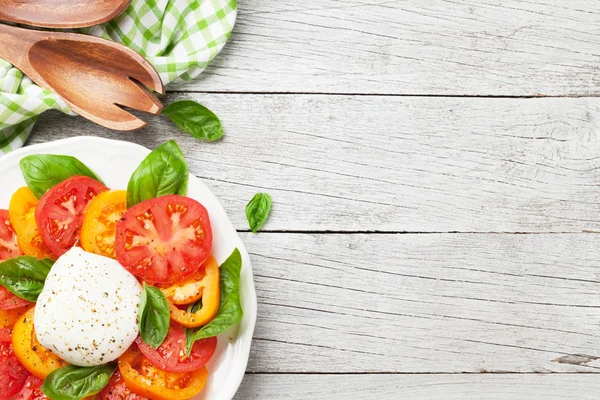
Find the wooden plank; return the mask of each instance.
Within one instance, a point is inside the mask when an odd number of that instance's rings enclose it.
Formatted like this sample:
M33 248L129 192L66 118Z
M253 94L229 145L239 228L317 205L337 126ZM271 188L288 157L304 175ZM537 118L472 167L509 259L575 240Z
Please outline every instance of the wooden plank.
M328 400L332 399L369 400L374 398L386 400L398 399L411 400L453 400L475 399L484 400L543 400L572 400L597 399L597 394L600 390L600 383L596 374L553 374L549 375L525 374L502 375L496 374L440 375L282 375L261 374L257 375L248 374L235 398L235 400L270 400L275 399L298 400Z
M600 60L597 38L600 33L600 2L587 0L485 0L404 0L306 0L301 3L291 0L249 0L238 3L240 11L238 22L230 42L212 65L201 78L185 88L202 91L361 93L520 96L553 95L599 95L598 64Z
M149 128L134 133L111 132L81 119L55 114L43 114L29 143L35 143L78 135L96 135L136 142L152 148L172 137L182 145L193 173L203 178L225 205L237 229L248 229L244 213L245 204L258 191L270 192L274 200L273 214L265 229L302 231L521 232L565 232L600 231L600 139L600 109L596 99L501 99L299 95L172 94L164 102L187 98L198 100L220 115L227 134L221 143L203 143L181 132L165 118L153 118Z
M598 267L600 236L592 234L301 234L243 234L252 259L259 300L258 320L248 372L358 373L373 372L425 373L440 372L597 372L600 367L600 308Z

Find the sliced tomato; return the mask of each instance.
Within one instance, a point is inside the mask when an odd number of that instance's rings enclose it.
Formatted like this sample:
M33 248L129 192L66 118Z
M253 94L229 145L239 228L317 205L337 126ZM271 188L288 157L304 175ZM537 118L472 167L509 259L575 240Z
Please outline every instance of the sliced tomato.
M9 398L15 395L22 389L29 374L25 368L21 364L18 360L13 350L12 343L12 332L8 329L0 329L0 398Z
M74 246L79 239L85 209L91 200L100 193L109 190L103 184L91 178L84 176L76 176L68 179L55 186L43 195L36 209L35 217L43 241L55 255L60 256Z
M191 372L167 372L157 368L146 358L142 354L137 346L134 345L123 355L119 359L119 371L124 382L131 391L139 395L154 400L186 400L191 399L200 393L205 386L208 374L206 368L202 368Z
M210 256L200 269L182 281L171 284L167 284L157 285L161 290L165 296L171 303L179 305L186 305L194 303L200 299L206 300L205 293L210 290L212 285L216 281L217 290L216 294L217 300L219 297L219 266L214 258Z
M145 201L136 205L123 214L121 221L117 224L116 247L117 260L128 270L135 275L145 280L156 283L170 283L180 281L197 271L210 256L212 245L212 230L207 210L199 202L187 197L176 195L169 195Z
M213 319L218 311L220 303L220 273L219 266L214 258L211 256L204 266L204 275L200 280L193 282L184 281L180 284L176 284L168 288L162 290L169 304L171 319L186 327L191 328L199 327L205 325ZM201 306L197 309L194 307L185 307L181 308L181 300L187 297L192 303L197 301L195 293L198 293L201 300Z
M122 215L127 209L126 198L126 191L107 191L96 196L89 204L85 212L81 232L81 244L84 250L97 254L112 258L116 258L115 251L115 239L117 222L121 219Z
M23 387L19 393L15 396L15 400L50 400L50 398L44 394L41 388L44 382L43 380L33 375L29 375ZM97 398L94 396L90 396L81 400L94 400ZM142 400L139 398L135 400Z
M134 393L127 387L120 374L119 369L113 375L111 379L107 385L98 395L100 400L147 400L147 398L141 396Z
M40 345L34 330L34 308L30 308L15 324L12 336L12 344L16 357L25 368L32 374L43 380L48 374L57 369L68 364Z
M33 256L39 259L46 258L56 259L56 257L45 244L40 235L35 216L35 211L39 201L28 187L22 187L15 192L11 199L8 211L10 221L16 233L19 246L25 255Z
M23 253L18 245L17 236L11 224L9 219L8 210L0 209L0 261L6 260L15 257L23 255Z
M205 268L201 267L200 269L186 278L185 280L171 284L158 284L157 287L162 291L166 298L174 304L181 305L187 305L195 302L202 298L203 288L201 284L202 280L205 278L206 272Z
M23 255L17 243L17 236L10 223L7 210L0 210L0 261ZM4 287L0 286L0 310L9 310L22 307L30 303L28 301L20 298L11 293Z
M193 346L190 356L186 356L186 340L184 328L180 325L175 323L171 323L167 337L159 348L155 349L151 346L143 342L139 336L135 341L144 356L156 367L162 370L170 372L190 372L204 367L210 360L214 354L217 346L217 338L215 337L196 341Z
M15 398L15 400L45 400L50 399L42 392L41 387L44 381L31 374L27 379L23 387L20 391Z
M11 309L6 310L0 309L0 328L4 329L5 328L12 328L18 319L19 320L35 303L29 303L22 307Z
M0 286L0 310L10 310L23 307L31 303L26 300L20 298L15 295L2 286Z

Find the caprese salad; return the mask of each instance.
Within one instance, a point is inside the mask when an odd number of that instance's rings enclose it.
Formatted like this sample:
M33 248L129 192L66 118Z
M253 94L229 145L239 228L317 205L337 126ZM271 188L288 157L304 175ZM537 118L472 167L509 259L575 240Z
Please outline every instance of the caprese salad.
M0 399L37 400L76 400L87 398L106 400L188 400L201 393L209 373L206 367L217 347L217 336L240 321L243 314L240 298L241 257L237 248L220 267L211 255L213 236L208 211L197 201L187 196L188 168L184 157L176 143L170 140L150 153L133 173L125 190L110 190L92 170L75 157L56 155L33 155L22 158L20 165L27 185L14 193L7 210L0 210Z

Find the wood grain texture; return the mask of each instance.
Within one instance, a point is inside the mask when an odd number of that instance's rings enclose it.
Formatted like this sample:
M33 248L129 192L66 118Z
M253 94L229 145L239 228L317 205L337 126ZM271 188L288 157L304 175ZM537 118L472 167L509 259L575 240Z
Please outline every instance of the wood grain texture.
M246 377L236 399L422 399L596 399L600 386L596 377L600 367L600 304L599 235L585 232L600 232L600 106L595 98L490 99L481 97L600 96L599 60L600 2L585 0L305 0L248 0L239 3L240 15L231 41L198 81L169 88L174 91L220 92L216 94L171 93L164 102L192 98L211 108L222 119L227 134L221 143L204 144L180 132L164 118L151 118L151 126L137 133L114 133L79 119L53 113L43 114L29 142L36 143L79 135L94 135L131 141L152 148L173 137L188 157L191 172L203 179L223 203L251 253L259 299L259 317ZM272 216L260 235L249 234L243 207L257 191L269 192L275 201Z
M600 2L587 0L425 0L307 0L301 3L291 0L249 0L238 3L240 11L234 34L222 53L198 80L180 89L204 91L362 93L518 96L554 95L598 95L600 91L598 37L600 33Z
M223 202L237 229L248 229L243 209L255 192L268 191L274 199L273 214L264 229L304 231L517 232L567 232L600 231L600 139L600 107L595 99L499 99L358 96L217 94L170 94L164 104L184 98L197 100L212 109L222 120L226 131L224 141L217 143L203 143L181 132L164 117L153 119L149 128L135 133L112 132L76 118L54 114L43 114L29 143L35 143L78 135L95 135L131 141L153 148L171 137L179 142L188 158L192 172L204 180Z
M129 4L129 0L73 0L66 2L59 0L21 0L17 2L13 0L0 0L0 20L15 23L38 27L65 29L87 27L107 22L122 13Z
M252 257L259 302L258 320L248 371L287 373L291 372L352 373L389 372L399 373L480 372L598 372L600 367L600 313L598 253L600 236L591 234L300 234L263 234L242 236Z
M467 399L490 400L574 400L597 399L597 394L600 390L600 384L597 376L588 374L516 375L481 374L476 375L278 375L247 375L235 400L272 400L276 399L297 400L321 400L342 399L355 400L390 399L419 400L463 400Z

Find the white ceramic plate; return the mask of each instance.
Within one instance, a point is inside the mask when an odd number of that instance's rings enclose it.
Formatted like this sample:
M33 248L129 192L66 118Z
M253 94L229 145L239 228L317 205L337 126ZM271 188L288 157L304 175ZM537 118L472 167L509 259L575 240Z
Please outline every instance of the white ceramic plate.
M190 175L188 190L188 196L202 203L208 209L213 229L213 254L219 263L223 262L236 247L240 250L243 260L241 279L241 293L244 316L240 324L219 336L219 344L215 355L208 365L209 377L206 387L194 400L231 400L242 382L247 365L257 312L257 301L249 255L222 206L212 192L197 178ZM76 157L100 176L110 189L126 189L130 175L151 150L132 143L92 137L76 137L57 141L25 147L0 158L0 208L7 209L12 195L18 188L26 185L19 167L19 162L22 157L32 154L49 154L70 155Z

